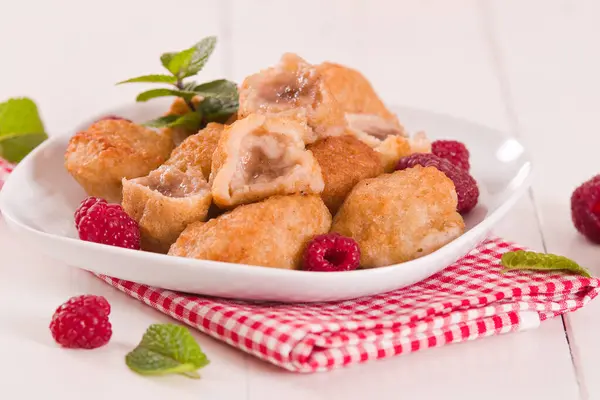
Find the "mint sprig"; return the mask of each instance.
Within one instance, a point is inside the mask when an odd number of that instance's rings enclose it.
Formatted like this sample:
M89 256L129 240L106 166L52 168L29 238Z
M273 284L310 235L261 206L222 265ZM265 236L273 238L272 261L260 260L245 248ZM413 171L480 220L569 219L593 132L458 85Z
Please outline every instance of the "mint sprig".
M566 257L552 254L541 253L519 250L520 251L508 252L502 255L501 259L501 263L504 267L502 272L513 270L530 270L553 271L560 271L569 272L586 277L592 277L589 271L582 267L572 260Z
M217 42L216 36L209 36L187 49L177 52L168 52L161 55L160 61L169 74L159 74L145 75L125 80L117 84L132 83L155 83L171 85L169 88L150 89L141 93L137 96L136 101L143 102L159 97L172 96L182 98L190 110L186 115L170 118L163 116L147 122L144 125L158 128L182 126L192 132L199 130L211 122L224 122L233 114L237 112L238 106L238 92L236 83L223 79L199 84L193 81L185 80L195 75L203 69L214 50Z
M14 98L0 104L0 157L12 162L19 162L36 147L49 137L46 133L36 105L34 101L28 98Z
M128 367L135 372L144 375L156 375L181 374L194 379L200 378L197 370L209 364L208 359L187 328L172 324L153 324L147 330L138 346L125 356L125 360Z

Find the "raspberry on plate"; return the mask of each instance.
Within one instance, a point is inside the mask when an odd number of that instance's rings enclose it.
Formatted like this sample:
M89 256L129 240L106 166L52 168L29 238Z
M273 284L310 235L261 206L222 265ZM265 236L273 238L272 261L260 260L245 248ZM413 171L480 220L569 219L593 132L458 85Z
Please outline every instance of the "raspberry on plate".
M456 166L449 161L433 154L427 153L415 153L399 160L395 170L402 170L419 165L426 167L431 166L436 168L447 176L454 184L458 199L457 211L460 213L467 213L475 207L478 201L479 195L479 190L476 182L472 176L465 170Z
M457 166L469 172L470 166L469 160L470 154L464 143L452 140L437 140L432 143L432 153L437 156L445 159Z
M52 335L55 341L63 347L68 348L73 348L92 349L100 347L108 343L112 335L112 328L108 317L110 313L110 305L104 297L92 295L82 295L71 298L56 309L49 326Z
M581 184L573 193L571 197L571 212L574 225L577 230L591 241L600 244L600 174Z
M346 237L336 233L330 233L316 236L310 241L305 250L303 258L303 269L310 271L330 272L349 271L357 269L360 261L360 250L358 244L352 238Z
M80 204L74 215L76 225L80 239L84 240L108 245L139 250L140 248L140 230L137 222L127 215L121 206L117 204L109 204L103 199L93 197L89 197Z

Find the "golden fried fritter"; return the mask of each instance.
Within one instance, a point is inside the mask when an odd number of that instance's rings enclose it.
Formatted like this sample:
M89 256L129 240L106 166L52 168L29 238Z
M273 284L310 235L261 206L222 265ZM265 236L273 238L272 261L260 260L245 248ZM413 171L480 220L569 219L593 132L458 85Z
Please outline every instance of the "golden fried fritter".
M325 186L321 196L330 211L334 215L354 186L361 180L375 177L383 173L383 169L378 154L366 144L352 136L347 135L338 137L329 137L318 141L308 147L320 165Z
M224 125L216 123L209 123L206 127L197 133L186 138L178 147L174 149L169 159L165 164L174 166L184 172L189 168L200 168L205 179L208 180L210 176L212 160L213 155L223 131Z
M464 233L464 222L457 210L457 195L452 181L436 168L416 166L416 167L365 180L356 185L336 215L331 230L352 238L358 242L361 250L361 268L380 267L408 261L431 253Z
M295 269L300 267L302 254L307 242L316 235L327 233L331 224L331 215L319 196L315 195L292 195L290 196L275 196L258 203L240 206L232 211L209 221L194 223L185 229L169 251L169 255L286 269Z
M127 214L139 223L143 250L166 253L182 231L191 223L205 220L212 200L209 186L199 170L189 169L186 173L173 166L164 165L153 171L147 176L130 180L123 179L123 207Z
M221 208L231 208L238 205L259 201L270 196L300 193L321 193L324 186L321 170L312 153L305 149L303 138L308 128L306 125L295 119L273 114L269 115L252 114L225 128L213 157L211 176L210 180L214 202Z
M246 78L242 84L240 91L240 104L238 114L241 119L253 113L276 113L293 110L305 116L313 134L305 138L307 143L313 142L319 138L329 136L335 136L343 134L345 125L344 113L320 75L316 68L295 54L288 53L283 55L278 65L259 72Z
M110 202L121 202L122 178L134 178L146 175L151 171L161 165L168 158L173 147L170 138L166 135L125 120L102 120L93 124L86 130L75 134L70 140L65 156L65 167L89 195L103 198Z
M402 126L399 124L397 116L388 110L383 102L379 97L370 83L365 76L358 71L339 64L328 62L324 62L316 67L326 85L328 86L331 92L344 112L348 114L363 114L375 116L388 122L397 129L403 131Z

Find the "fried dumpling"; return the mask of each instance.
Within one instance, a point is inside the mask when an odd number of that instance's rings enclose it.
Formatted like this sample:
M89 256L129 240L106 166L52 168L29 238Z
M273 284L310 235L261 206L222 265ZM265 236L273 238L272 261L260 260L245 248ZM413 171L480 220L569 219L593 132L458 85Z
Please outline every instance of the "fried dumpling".
M65 168L84 189L88 195L103 198L109 202L120 203L122 194L122 178L134 178L146 175L151 171L161 165L170 155L173 145L169 136L144 127L124 119L112 119L95 122L86 130L75 134L70 140L65 156Z
M358 114L371 116L371 123L376 125L377 121L382 124L382 128L392 129L393 128L401 134L404 130L400 124L396 115L389 111L372 86L365 76L358 71L348 67L338 64L329 62L325 62L317 66L317 70L335 98L345 114Z
M408 261L429 254L458 237L464 232L465 226L461 215L456 211L457 203L457 195L452 181L436 168L416 166L412 168L361 181L356 185L335 216L331 230L356 240L361 250L361 268L380 267Z
M232 208L238 205L259 201L270 196L300 193L321 193L324 186L321 170L312 153L305 149L303 138L308 128L305 124L296 119L273 115L250 114L246 118L238 120L224 130L213 157L211 176L212 193L214 202L221 208Z
M375 177L383 173L383 169L378 154L367 145L349 134L344 136L324 138L308 146L320 165L325 185L321 196L330 211L334 215L354 186L364 179Z
M174 149L169 159L165 164L172 165L185 172L189 169L199 168L207 181L210 176L212 160L213 155L224 129L224 125L217 123L209 123L205 128L194 134L186 138L178 147Z
M169 255L217 261L287 269L295 269L300 267L302 254L307 242L317 235L327 233L331 225L331 215L321 199L318 195L292 195L288 196L275 196L258 203L243 205L229 212L207 222L197 222L187 227L169 250Z
M288 53L283 55L279 64L247 77L242 84L240 91L240 102L238 115L242 118L252 113L276 113L293 110L307 119L311 132L305 139L306 143L310 143L322 137L340 135L344 133L345 121L343 112L316 68L295 54Z
M137 221L140 228L142 249L155 252L166 253L182 231L191 223L205 220L211 203L211 193L208 184L200 172L191 168L184 172L173 166L163 165L146 176L129 180L123 178L123 207L127 214Z

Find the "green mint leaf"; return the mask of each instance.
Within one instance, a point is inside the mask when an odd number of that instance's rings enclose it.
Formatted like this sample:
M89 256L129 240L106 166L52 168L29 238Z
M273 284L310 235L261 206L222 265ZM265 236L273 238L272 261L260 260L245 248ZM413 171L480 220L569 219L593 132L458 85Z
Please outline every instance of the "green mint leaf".
M552 254L539 253L520 250L513 252L504 253L501 259L501 263L504 267L503 272L511 270L533 270L562 271L570 272L587 277L591 277L590 272L573 261L565 257Z
M154 98L160 97L171 96L181 97L188 101L192 99L196 94L195 92L190 92L171 89L161 88L159 89L152 89L141 93L137 96L136 101L139 102L144 102Z
M182 127L188 130L193 131L197 131L201 128L202 124L202 115L198 112L194 112L192 111L180 117L176 120L169 124L168 127Z
M138 346L125 356L125 360L128 367L132 370L142 375L162 375L178 373L193 378L199 378L197 370L208 365L209 361L189 331L186 327L170 324L153 324L147 330Z
M179 79L181 79L187 76L188 70L192 61L193 56L195 52L195 48L190 48L174 54L170 59L167 68L171 73Z
M133 78L123 81L117 83L117 85L127 83L167 83L172 84L176 83L177 79L176 77L170 75L156 74L151 75L146 75Z
M170 72L172 73L169 68L169 65L174 56L178 53L175 52L170 52L166 53L163 53L160 58L161 62L161 63L163 66L165 68Z
M20 134L41 133L45 132L36 104L30 98L14 98L0 105L0 136Z
M194 86L192 90L197 94L203 97L212 97L232 99L238 98L238 92L237 85L233 82L223 79L213 81Z
M239 103L237 98L227 99L222 99L214 97L209 97L200 103L197 111L203 116L205 123L212 122L225 123L231 115L237 112L238 110Z
M194 50L193 55L186 73L183 77L187 77L192 76L196 74L201 71L205 64L206 64L216 45L217 39L215 36L210 36L203 39L191 48Z
M48 138L47 134L42 132L43 133L26 133L0 136L0 157L14 163L18 163L27 155L41 143Z
M176 121L180 117L176 115L166 115L168 116L163 116L146 122L141 125L143 125L149 127L160 128L169 127L169 125Z

